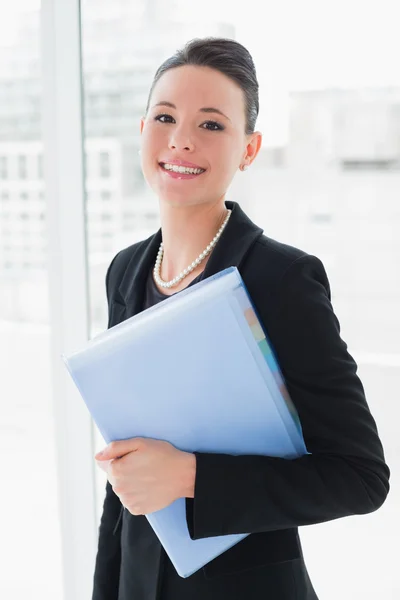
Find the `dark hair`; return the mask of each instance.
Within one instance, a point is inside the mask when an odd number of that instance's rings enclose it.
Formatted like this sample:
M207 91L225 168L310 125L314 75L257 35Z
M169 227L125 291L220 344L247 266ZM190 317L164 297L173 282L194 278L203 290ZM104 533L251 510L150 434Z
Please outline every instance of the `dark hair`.
M164 61L156 72L150 91L146 108L146 115L148 110L150 101L155 85L165 72L173 68L187 65L206 66L218 70L239 85L243 91L245 101L246 135L254 132L259 109L258 83L254 63L249 51L237 41L226 38L206 37L208 38L196 38L188 42L183 49L178 50L173 56Z

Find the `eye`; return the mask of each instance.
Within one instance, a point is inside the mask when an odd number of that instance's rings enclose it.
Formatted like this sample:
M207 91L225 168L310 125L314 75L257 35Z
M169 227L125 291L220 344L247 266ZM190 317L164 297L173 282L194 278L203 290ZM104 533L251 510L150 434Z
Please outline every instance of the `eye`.
M215 121L209 120L208 120L201 125L201 127L209 130L210 131L220 131L224 130L224 127L219 123ZM168 114L163 113L158 115L153 120L158 121L162 123L170 123L172 122L168 119L174 120L172 116ZM205 125L208 127L203 127Z
M171 115L165 114L161 114L157 115L154 119L154 120L159 121L164 123L165 122L167 121L161 121L161 118L165 117L171 119L172 119Z
M207 121L202 125L209 125L213 128L208 130L212 131L216 131L223 130L224 128L222 125L215 121Z

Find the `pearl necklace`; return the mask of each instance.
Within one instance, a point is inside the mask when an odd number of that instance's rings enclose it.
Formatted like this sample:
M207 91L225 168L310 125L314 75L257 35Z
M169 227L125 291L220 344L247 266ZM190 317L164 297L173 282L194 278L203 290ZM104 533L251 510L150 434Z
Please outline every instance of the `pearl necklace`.
M228 210L228 214L225 218L223 223L214 238L203 252L186 268L175 278L168 282L162 281L160 274L161 264L164 252L163 247L163 243L161 242L156 261L153 273L154 273L154 279L159 286L165 288L170 288L175 286L179 283L201 263L210 253L216 244L222 233L228 221L231 214L231 210Z

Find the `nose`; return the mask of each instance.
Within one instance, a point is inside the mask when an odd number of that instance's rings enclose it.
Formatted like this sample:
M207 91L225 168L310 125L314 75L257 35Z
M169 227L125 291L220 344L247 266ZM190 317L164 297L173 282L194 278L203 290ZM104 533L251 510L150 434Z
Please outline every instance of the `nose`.
M194 145L189 135L179 131L175 130L169 141L169 148L173 150L179 150L183 149L184 150L191 151L194 149Z
M175 150L179 149L179 147L173 144L170 144L170 149L174 149ZM192 149L188 146L184 146L183 148L184 150L188 150L188 151Z

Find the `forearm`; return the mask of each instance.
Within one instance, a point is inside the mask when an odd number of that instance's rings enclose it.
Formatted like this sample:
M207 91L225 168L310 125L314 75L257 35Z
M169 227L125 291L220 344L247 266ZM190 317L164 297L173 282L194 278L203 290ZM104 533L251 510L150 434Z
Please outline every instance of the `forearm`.
M257 456L236 456L217 454L197 453L197 473L194 499L186 501L188 527L192 539L232 534L247 533L284 529L323 522L350 515L369 513L379 508L386 498L389 488L389 470L383 462L374 462L363 459L325 455L307 455L294 460Z

